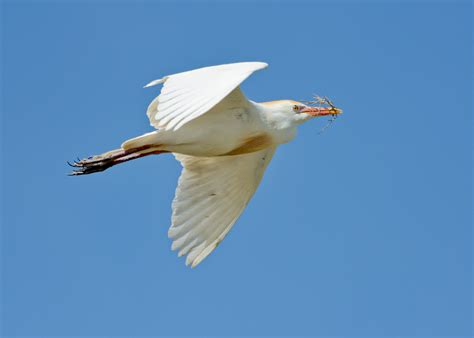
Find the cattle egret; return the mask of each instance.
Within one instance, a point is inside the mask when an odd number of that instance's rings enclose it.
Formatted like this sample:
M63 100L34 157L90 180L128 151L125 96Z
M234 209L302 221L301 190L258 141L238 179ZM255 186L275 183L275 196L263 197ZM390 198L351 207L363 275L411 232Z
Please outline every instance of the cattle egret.
M103 171L117 164L153 154L172 153L183 167L172 205L172 223L168 233L172 241L172 250L178 250L178 256L186 255L186 265L196 266L216 248L230 230L253 195L277 147L292 140L295 136L297 127L304 122L318 116L336 116L342 112L326 99L303 103L290 100L283 100L259 103L247 99L238 86L252 74L269 66L262 62L243 62L202 68L175 74L151 82L144 87L163 84L160 95L153 100L146 111L150 122L157 130L125 141L118 149L71 163L75 169L70 175L82 175Z

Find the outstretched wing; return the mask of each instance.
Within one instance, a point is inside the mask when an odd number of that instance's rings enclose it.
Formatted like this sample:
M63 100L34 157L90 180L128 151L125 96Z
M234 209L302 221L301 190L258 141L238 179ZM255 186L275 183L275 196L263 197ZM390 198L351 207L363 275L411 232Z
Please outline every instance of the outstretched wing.
M173 203L172 224L168 233L169 237L173 239L172 250L179 250L178 256L187 255L186 264L195 267L215 249L229 231L238 218L256 190L265 170L275 151L275 146L257 152L241 155L217 157L197 157L178 154L174 155L181 163L183 167Z
M248 77L254 72L267 67L268 65L262 62L243 62L202 68L181 73L170 75L158 80L151 82L144 87L148 87L163 83L163 87L159 96L152 101L148 108L147 112L151 125L157 128L163 128L167 130L176 130L188 122L200 116L210 110L227 96L243 82Z

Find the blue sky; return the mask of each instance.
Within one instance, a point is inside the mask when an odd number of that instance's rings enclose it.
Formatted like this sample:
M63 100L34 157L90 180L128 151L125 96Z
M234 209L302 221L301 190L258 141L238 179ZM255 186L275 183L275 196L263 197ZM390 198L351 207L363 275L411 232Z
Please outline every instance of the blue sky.
M45 2L7 1L2 4L2 273L3 334L7 337L34 336L285 335L344 336L471 336L472 266L472 114L472 10L470 2L297 2L124 2ZM159 89L141 89L146 82L165 75L202 66L241 61L267 61L271 66L248 80L242 87L251 100L309 99L314 92L330 96L346 113L321 135L324 119L303 125L295 142L280 147L251 203L222 245L196 269L190 270L171 250L167 232L172 198L181 166L169 155L141 159L96 175L68 178L66 161L116 148L123 140L151 130L144 111Z

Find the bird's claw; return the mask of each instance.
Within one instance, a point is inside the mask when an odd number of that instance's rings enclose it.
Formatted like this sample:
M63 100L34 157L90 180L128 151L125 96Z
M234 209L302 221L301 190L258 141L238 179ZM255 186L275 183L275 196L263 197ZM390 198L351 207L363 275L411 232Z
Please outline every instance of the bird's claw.
M81 175L104 171L113 165L113 161L101 161L103 162L89 163L80 163L76 162L72 163L72 164L68 162L69 165L78 169L75 169L70 173L67 175L72 176Z
M73 176L93 173L102 171L112 166L113 158L108 158L100 156L90 156L82 160L78 158L72 162L67 161L67 164L75 169L68 176Z

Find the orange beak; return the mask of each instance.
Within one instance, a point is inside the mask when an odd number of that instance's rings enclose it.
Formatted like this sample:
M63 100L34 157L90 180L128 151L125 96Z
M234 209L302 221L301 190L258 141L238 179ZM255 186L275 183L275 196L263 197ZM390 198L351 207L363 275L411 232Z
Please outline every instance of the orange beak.
M332 115L337 115L342 113L342 110L337 108L327 107L311 107L307 106L301 110L301 112L306 113L314 117Z

